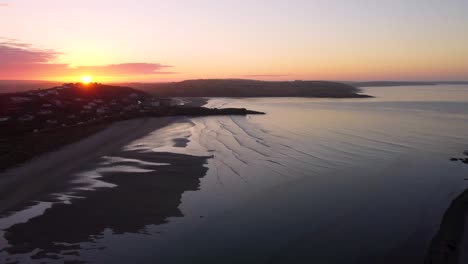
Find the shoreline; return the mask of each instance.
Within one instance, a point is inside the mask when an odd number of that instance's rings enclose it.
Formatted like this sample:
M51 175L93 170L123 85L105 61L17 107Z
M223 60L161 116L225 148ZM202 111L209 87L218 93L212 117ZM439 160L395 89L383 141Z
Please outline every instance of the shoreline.
M44 153L35 158L16 167L12 168L0 173L0 215L4 215L16 208L20 207L35 197L45 194L65 180L65 176L80 169L101 156L107 153L120 150L124 146L132 141L181 119L180 117L163 117L159 118L145 118L116 122L93 134L76 142L62 146L51 152Z
M452 201L450 205L445 212L438 231L432 240L427 252L425 263L438 264L454 264L463 263L464 253L468 237L466 231L468 208L468 188Z
M0 139L0 169L0 173L16 167L37 157L60 149L62 147L77 142L103 130L116 123L145 118L195 117L225 115L261 115L266 113L249 110L244 108L224 108L220 109L202 107L210 100L206 98L186 99L188 98L176 98L184 103L182 106L174 107L165 107L161 109L150 112L140 113L124 117L92 121L81 125L68 126L51 129L28 131L14 131L14 127L10 132L15 132L7 135Z
M69 127L46 131L42 131L35 133L26 134L0 139L0 152L4 152L5 154L0 155L0 174L16 168L37 158L43 155L57 151L66 146L77 143L102 131L117 123L122 122L145 118L160 118L158 117L140 117L124 120L116 121L100 122L74 127ZM184 102L183 108L200 108L208 102L209 98L178 98ZM54 138L54 140L49 139Z

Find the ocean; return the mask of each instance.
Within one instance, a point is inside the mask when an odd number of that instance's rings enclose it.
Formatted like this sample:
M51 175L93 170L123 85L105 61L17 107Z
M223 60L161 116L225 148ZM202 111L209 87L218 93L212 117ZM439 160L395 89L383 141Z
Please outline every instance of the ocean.
M4 239L5 247L13 245L18 250L0 251L0 256L13 260L39 261L46 259L50 262L76 259L92 263L422 263L432 240L450 203L468 187L468 165L450 160L453 156L461 158L468 147L468 85L440 85L432 86L370 87L363 92L376 97L369 99L258 98L213 98L208 101L207 107L240 107L268 113L264 115L184 118L125 145L121 150L102 157L85 170L75 174L74 181L81 183L74 191L63 194L61 201L42 201L1 221L0 226L4 231L17 224ZM72 239L65 234L48 237L46 227L41 241L34 242L35 250L19 250L22 239L15 239L15 232L21 234L33 227L39 229L42 221L54 221L59 225L68 220L74 203L87 224L79 229ZM97 197L102 201L95 211L110 215L98 225L93 215L86 216L88 193L91 201ZM140 197L138 201L126 198L134 195ZM120 188L125 184L132 185L134 189ZM43 254L29 259L42 250ZM105 195L89 194L109 192Z

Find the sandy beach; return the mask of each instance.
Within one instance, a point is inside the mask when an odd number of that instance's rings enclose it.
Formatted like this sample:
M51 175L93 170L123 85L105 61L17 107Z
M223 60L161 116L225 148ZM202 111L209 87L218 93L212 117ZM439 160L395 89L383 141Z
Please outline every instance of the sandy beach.
M0 215L6 214L11 210L17 210L29 204L23 202L36 199L46 193L50 193L68 188L65 183L67 175L82 170L86 165L104 155L117 151L130 142L146 135L173 122L183 119L180 117L163 117L161 118L144 118L117 122L110 125L106 128L90 136L52 152L43 154L23 164L0 173ZM185 98L181 99L186 107L198 107L206 104L207 98Z
M118 151L125 145L130 142L170 123L178 119L176 118L147 118L120 122L111 125L107 128L91 136L76 143L66 146L55 152L45 154L19 167L11 169L0 174L0 213L4 214L11 210L24 206L26 201L36 199L45 193L49 193L59 189L63 189L68 175L83 169L89 163L106 154Z

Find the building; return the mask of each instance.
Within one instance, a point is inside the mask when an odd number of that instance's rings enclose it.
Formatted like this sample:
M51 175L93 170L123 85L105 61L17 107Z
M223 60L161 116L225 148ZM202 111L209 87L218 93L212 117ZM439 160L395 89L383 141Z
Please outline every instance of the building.
M25 97L15 96L10 98L15 104L23 103L32 101L32 99L28 97Z
M19 121L30 121L34 119L34 116L27 114L28 115L24 115L18 118Z
M52 125L53 125L57 124L57 120L47 120L47 124Z
M47 115L52 114L52 111L50 110L42 110L38 112L38 114L43 115Z

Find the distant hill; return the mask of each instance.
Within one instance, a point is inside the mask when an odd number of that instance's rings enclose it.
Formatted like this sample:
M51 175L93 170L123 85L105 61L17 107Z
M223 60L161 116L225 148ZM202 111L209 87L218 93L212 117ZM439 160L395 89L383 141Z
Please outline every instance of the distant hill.
M58 82L47 81L27 80L0 80L0 93L5 93L20 92L27 91L31 90L44 89L60 85L62 83Z
M164 83L127 83L124 85L142 90L159 97L308 97L331 98L365 98L370 96L360 94L361 90L348 84L323 81L286 81L278 82L250 80L214 79L209 79L205 80L189 80L180 82Z
M439 85L467 85L468 81L430 81L432 82L426 81L371 81L367 82L344 82L350 85L352 85L356 87L381 87L402 86L418 86Z

